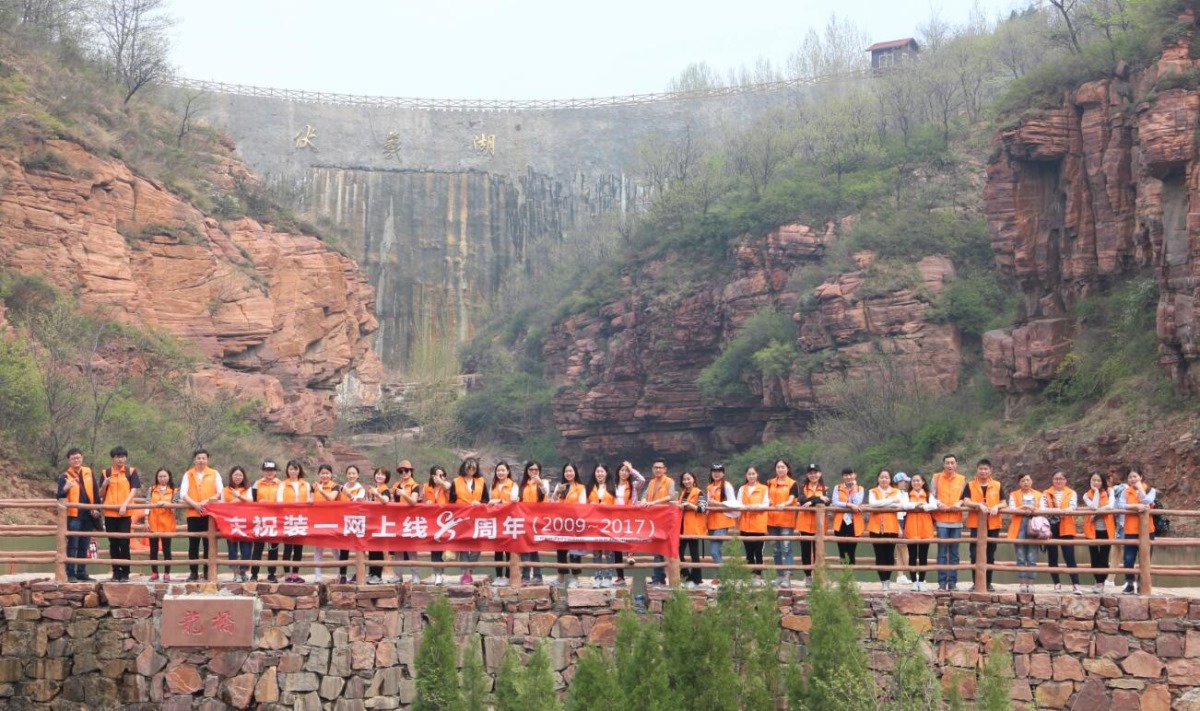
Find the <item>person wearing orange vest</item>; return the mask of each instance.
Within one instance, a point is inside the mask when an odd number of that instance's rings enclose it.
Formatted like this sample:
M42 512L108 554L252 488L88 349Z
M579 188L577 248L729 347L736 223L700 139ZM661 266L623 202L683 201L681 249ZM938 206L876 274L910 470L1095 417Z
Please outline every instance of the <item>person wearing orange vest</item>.
M993 478L993 469L989 459L980 459L977 464L976 475L967 485L962 497L962 505L968 509L967 521L968 533L971 538L976 535L980 517L985 515L989 539L986 545L986 558L989 566L995 565L995 556L1002 529L1002 518L998 511L1005 501L1000 482ZM996 591L993 585L993 571L989 569L986 575L987 591L992 592ZM972 564L976 563L976 545L969 545L969 557Z
M210 521L206 508L207 504L221 501L223 493L223 485L220 472L208 466L209 454L204 448L193 451L193 465L183 474L179 490L179 499L190 507L185 514L188 533L208 533ZM206 560L209 554L208 537L191 537L188 542L188 557L191 562L188 582L195 582L199 580L199 567L196 562L200 557L202 552ZM215 575L216 571L212 571L205 565L205 579L214 580L210 575Z
M279 494L282 483L277 476L278 471L276 462L272 460L264 460L261 466L261 478L252 486L252 496L255 501L276 502L279 498ZM253 545L252 556L253 561L261 561L265 550L269 561L277 561L279 554L279 541L266 542L258 539ZM277 582L276 571L276 566L272 565L267 568L268 575L267 582L273 583ZM255 565L250 568L250 582L258 582L259 566Z
M562 473L562 482L558 483L553 491L552 502L570 504L587 504L587 491L586 487L579 477L577 468L572 464L568 463L563 466ZM558 567L557 587L577 588L579 584L578 579L583 569ZM557 561L560 566L571 564L577 564L582 562L582 556L579 551L567 549L558 549L556 553Z
M898 513L908 505L906 493L891 485L891 473L887 470L882 470L877 476L877 487L870 490L868 497L869 506L884 509L871 512L867 529L870 537L877 540L873 542L876 566L894 566L896 562L895 557L896 541L900 535L900 527ZM885 593L889 592L892 570L879 570L878 575Z
M1015 541L1016 563L1017 567L1036 567L1039 545L1035 543L1022 543L1018 541L1030 539L1028 528L1030 519L1041 509L1042 494L1032 488L1032 476L1024 473L1018 481L1019 488L1010 493L1008 504L1010 509L1019 509L1022 513L1011 515L1008 537ZM1032 585L1036 578L1036 572L1022 572L1018 572L1019 592L1032 592Z
M392 491L392 501L402 506L414 506L421 502L422 488L413 475L414 468L410 461L406 459L400 461L396 470L399 478ZM417 551L401 551L392 553L393 561L415 561L419 559ZM393 568L393 575L388 579L388 583L394 584L403 583L402 567ZM420 581L419 568L410 566L411 583L415 584Z
M842 469L843 482L834 487L831 506L851 509L847 511L833 513L833 530L835 536L852 537L861 537L865 529L863 518L859 511L866 497L864 488L856 483L857 474L853 468L847 467ZM838 541L837 546L839 559L852 565L856 564L856 553L857 543L853 541L847 542Z
M675 483L668 475L667 465L664 459L658 458L652 462L652 475L646 486L645 497L641 505L647 506L670 505L675 497ZM649 584L653 586L665 586L667 582L666 571L665 567L654 567ZM665 562L665 557L656 554L653 559L657 562Z
M608 480L608 469L602 464L597 464L593 469L588 495L588 503L593 505L610 506L615 504L616 500ZM614 571L612 568L594 569L593 580L593 587L600 588L612 588ZM615 552L597 550L593 556L593 562L597 564L607 563L612 564L615 559Z
M1111 539L1115 538L1117 530L1113 514L1102 514L1113 509L1113 497L1105 483L1105 479L1100 473L1093 473L1089 478L1088 486L1083 496L1083 508L1091 513L1085 517L1084 534L1085 538L1094 541L1099 538ZM1107 545L1089 545L1090 568L1095 569L1109 568L1111 547ZM1098 594L1102 593L1108 577L1107 573L1094 573L1094 593Z
M628 461L623 461L617 473L617 480L613 491L616 505L636 505L640 500L646 481L645 477ZM625 556L624 552L615 552L614 559L616 566L616 578L613 585L624 587L627 583L624 570Z
M695 474L686 470L680 477L680 493L675 505L682 509L681 534L679 556L682 561L688 552L693 564L699 563L700 540L695 537L708 535L707 516L702 507L703 492L697 485ZM702 583L701 568L694 567L681 570L681 576L685 581L684 586L688 589L695 589Z
M254 501L254 491L250 485L244 468L240 466L234 466L229 472L229 479L223 491L223 501L230 503ZM238 541L230 539L227 543L229 557L231 561L241 560L246 562L252 558L253 542L248 540ZM248 569L245 565L240 566L234 565L234 582L246 582Z
M392 503L392 493L389 485L390 477L390 471L382 467L376 467L372 474L373 485L366 490L365 500L369 502L387 505ZM383 565L368 565L368 575L366 583L370 585L382 584ZM381 551L368 551L368 561L383 563L385 553Z
M159 468L155 474L155 480L148 497L150 506L145 525L149 533L175 533L177 526L175 510L166 507L175 502L176 491L174 485L172 472L165 468ZM172 538L152 536L149 539L149 558L153 561L158 560L160 548L165 561L172 560ZM159 581L159 571L157 565L151 565L150 582ZM170 565L164 567L164 581L170 582Z
M338 502L362 501L366 495L366 488L359 482L360 470L356 465L348 465L344 470L344 484L339 488ZM338 584L347 584L347 567L346 563L349 559L349 549L341 549L338 555L339 560L342 564L339 568Z
M904 538L916 540L934 538L936 533L932 513L937 507L937 501L932 499L926 485L925 475L917 473L910 477L910 489L907 493L909 504L909 510L905 518ZM915 567L923 568L928 565L928 554L930 543L908 543L909 561ZM913 575L913 590L918 591L927 591L926 570L916 569Z
M811 462L806 469L805 481L799 491L799 504L801 509L796 516L796 532L808 536L815 536L818 524L825 531L824 516L819 516L813 509L817 506L828 506L831 502L830 494L823 480L823 474L819 465ZM810 538L800 541L801 560L808 574L804 582L806 587L811 587L814 573L812 567L814 559L823 560L824 551L815 554L815 541Z
M706 496L708 505L706 522L710 536L727 536L732 528L736 526L739 513L736 493L725 477L725 466L715 462L710 469L710 481L707 487ZM715 540L709 542L710 552L713 562L718 565L723 564L723 541ZM720 582L719 578L715 577L709 583L714 586L719 586Z
M448 504L452 487L446 470L442 466L432 465L429 471L429 476L422 493L422 504L443 505ZM441 568L434 568L431 576L423 581L430 584L440 585L444 583L444 575ZM430 552L431 562L444 562L444 551L434 550Z
M1052 487L1043 492L1042 509L1074 512L1077 508L1078 501L1076 492L1066 486L1066 476L1064 471L1056 471L1052 477ZM1077 532L1074 513L1051 514L1048 518L1051 525L1051 539L1075 539ZM1075 572L1077 565L1074 546L1065 544L1062 548L1062 556L1070 573L1073 594L1081 594L1079 583L1079 575ZM1048 565L1051 569L1058 570L1059 546L1049 544L1047 548ZM1051 578L1058 593L1062 591L1060 577L1057 572L1051 572Z
M796 505L799 497L799 492L796 482L791 476L791 466L784 460L780 459L774 463L775 477L768 481L768 497L773 510L768 513L768 536L789 536L793 535L797 515L795 511L783 510ZM791 540L775 540L773 544L773 564L787 567L775 569L774 581L777 586L790 588L794 556Z
M745 483L739 489L737 498L741 511L738 521L739 534L743 541L747 565L762 565L764 542L758 538L766 535L768 511L770 506L767 487L759 483L759 475L756 469L751 466L745 471ZM757 586L764 585L762 569L754 569L751 584Z
M108 509L104 511L106 530L113 533L130 533L132 529L132 519L128 507L137 495L141 486L137 469L128 467L128 451L122 446L116 446L110 451L111 467L103 471L99 494L104 504L120 507L116 510ZM115 560L130 560L130 538L109 537L110 557ZM130 574L130 566L114 564L112 568L112 581L117 582L128 582Z
M523 504L530 505L541 503L547 500L549 496L548 482L541 478L542 465L536 461L529 461L525 466L520 488L520 500ZM521 567L522 582L540 585L544 582L540 567ZM534 551L520 554L520 558L524 562L541 563L540 552Z
M1147 485L1141 476L1140 467L1136 466L1131 468L1126 480L1126 488L1116 503L1117 507L1135 515L1125 515L1124 540L1135 540L1139 538L1141 526L1140 516L1136 515L1146 509L1152 507L1156 500L1157 491ZM1123 561L1123 567L1132 570L1138 559L1138 545L1125 545ZM1126 584L1123 590L1125 594L1136 594L1135 576L1130 572L1126 577ZM1152 541L1155 537L1154 518L1149 517L1149 537Z
M285 467L285 478L280 487L277 502L291 504L309 504L313 502L313 496L310 484L303 479L305 475L301 463L296 460L289 460ZM303 543L285 543L283 547L284 573L284 582L291 583L303 583L304 579L300 574L298 566L286 566L287 561L298 562L303 558Z
M508 463L502 460L494 466L493 481L490 493L490 499L492 503L513 503L520 500L520 492L519 487L511 475L511 469ZM492 584L496 587L505 587L509 585L508 571L506 567L496 566L496 577ZM493 555L494 561L498 563L511 561L511 553L496 551Z
M966 479L957 470L957 457L953 454L946 454L943 458L943 470L939 473L931 476L930 489L931 500L939 505L933 515L937 539L945 539L945 543L938 542L937 555L937 566L957 565L960 563L959 541L962 535L963 517L961 512L944 510L959 507L964 495ZM939 569L937 573L939 590L956 590L958 571Z
M59 477L56 498L67 500L67 528L70 533L78 532L86 534L79 536L68 536L66 544L66 558L84 559L88 557L91 539L86 533L98 530L103 518L98 510L78 509L77 504L95 504L100 502L99 483L90 468L83 465L83 452L78 448L70 448L67 453L68 469ZM68 582L86 582L92 580L86 572L86 564L67 562L66 569Z
M454 505L478 505L490 502L488 490L477 459L472 457L463 460L460 465L458 473L452 483L449 502ZM478 562L480 555L480 551L465 551L460 554L459 558L464 562ZM460 584L473 584L473 567L465 567L460 577Z
M318 467L317 480L312 490L314 504L328 504L341 500L341 488L333 478L333 466L327 463L323 463ZM315 563L321 563L327 553L332 557L340 555L340 552L330 548L314 547L313 559ZM317 584L323 581L323 572L321 567L315 567L314 572L314 580Z

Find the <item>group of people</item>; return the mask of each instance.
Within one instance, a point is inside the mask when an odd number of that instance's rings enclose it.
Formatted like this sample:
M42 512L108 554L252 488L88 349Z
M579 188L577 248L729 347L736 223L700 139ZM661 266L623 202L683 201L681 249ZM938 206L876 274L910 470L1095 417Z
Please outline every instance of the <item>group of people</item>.
M750 566L763 565L766 537L805 536L799 543L802 565L808 568L824 553L813 549L818 526L837 537L870 538L877 566L901 568L897 581L925 591L931 538L937 540L937 565L958 566L962 532L974 536L980 524L988 527L987 562L992 565L1002 531L1001 508L1013 509L1006 536L1015 543L1017 566L1028 568L1038 565L1037 514L1046 510L1050 539L1137 539L1140 530L1138 512L1155 504L1156 493L1134 466L1123 483L1092 474L1082 496L1068 486L1065 472L1055 472L1050 489L1037 492L1028 473L1006 497L988 459L980 460L970 481L958 471L957 456L946 454L941 471L928 476L880 470L870 491L860 484L853 468L842 469L840 482L829 488L819 465L809 464L799 481L786 460L775 461L772 476L764 482L755 467L746 468L743 484L734 488L721 464L712 465L706 485L690 470L673 480L663 459L654 459L648 479L626 460L612 477L604 464L596 464L586 481L574 464L564 464L554 485L538 462L526 462L519 483L507 461L495 464L489 483L476 458L466 458L452 478L442 466L432 466L424 483L417 481L410 461L399 462L394 483L389 469L376 467L364 484L358 466L346 466L339 482L331 465L321 463L311 484L300 461L287 461L281 478L276 461L265 460L254 483L240 465L230 469L227 482L209 464L207 451L199 448L177 484L171 470L158 468L146 493L124 447L113 447L110 466L95 475L76 448L68 452L68 468L59 478L57 496L66 500L69 532L85 534L67 538L67 559L86 559L92 530L130 533L134 510L146 510L144 528L153 535L177 531L173 502L185 504L187 532L204 533L210 525L207 506L213 503L267 501L303 504L354 500L403 505L435 504L466 505L494 502L556 502L584 505L674 506L681 509L680 554L685 588L702 586L701 552L706 538L713 563L724 562L724 537L737 533ZM566 549L557 551L558 585L579 586L583 557L592 555L594 587L626 585L622 552ZM257 581L265 553L268 582L276 582L280 543L229 540L228 549L236 581ZM1047 556L1055 589L1062 590L1058 569L1060 556L1068 569L1073 593L1081 593L1074 546L1050 544ZM793 540L773 539L774 585L792 585ZM302 544L282 544L283 581L301 583ZM200 579L200 560L209 556L207 537L189 537L190 582ZM339 582L347 582L348 550L314 549L313 562L337 561ZM520 553L522 580L534 584L543 582L540 553ZM172 560L170 537L149 537L150 560ZM404 563L417 560L416 552L393 552L391 583L403 582ZM367 583L383 583L384 552L370 551ZM1108 568L1109 546L1088 545L1092 569ZM497 551L495 586L507 585L510 554ZM958 570L937 570L938 590L956 590ZM837 541L838 558L856 565L857 541ZM129 538L110 537L112 559L130 558ZM90 581L84 562L67 563L68 581ZM1137 545L1125 545L1123 564L1130 569L1137 563ZM1028 591L1037 573L1025 569L1019 572L1021 591ZM113 565L113 581L129 580L129 566ZM656 566L649 584L666 585L666 570ZM890 590L892 570L877 571L884 590ZM445 577L437 567L425 583L442 584ZM1095 572L1095 590L1100 592L1108 575ZM459 559L477 563L480 552L463 552ZM1136 593L1133 574L1128 574L1124 592ZM78 508L79 504L108 504L105 511ZM473 583L472 567L466 567L459 582ZM836 509L826 518L817 514L817 505ZM764 585L762 569L754 569L753 583ZM421 580L417 566L409 565L412 583ZM432 562L445 562L445 552L432 551ZM314 567L314 581L323 582L322 567ZM158 565L153 565L150 580L159 580ZM994 591L990 569L986 588ZM161 579L170 581L170 564Z

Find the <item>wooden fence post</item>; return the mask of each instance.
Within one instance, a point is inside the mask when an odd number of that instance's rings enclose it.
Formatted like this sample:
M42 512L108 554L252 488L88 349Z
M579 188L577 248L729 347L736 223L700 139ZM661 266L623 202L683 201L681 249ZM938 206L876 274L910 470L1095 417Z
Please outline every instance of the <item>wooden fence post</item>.
M973 543L975 547L974 590L978 592L987 591L987 545L988 541L987 520L986 514L980 514L979 519L980 524L976 528L976 534Z
M367 580L367 576L366 553L361 550L355 550L355 579L357 585L365 585Z
M508 564L509 586L518 588L522 585L521 553L512 553Z
M810 581L817 575L818 571L823 571L825 559L825 529L827 517L825 505L819 503L816 507L815 522L815 539L813 543L813 569L808 572Z
M1139 523L1138 548L1138 576L1139 594L1145 596L1152 595L1151 556L1150 528L1151 524L1150 509L1144 508L1138 513Z
M672 587L676 587L680 584L681 572L680 557L674 556L668 557L666 562L667 582L668 586Z
M65 583L67 578L66 572L67 532L67 507L60 502L57 507L56 528L56 546L54 571L56 583Z
M217 582L219 578L217 568L217 562L219 554L219 540L217 534L217 528L209 515L205 517L207 524L205 535L207 543L208 551L205 580L209 582Z

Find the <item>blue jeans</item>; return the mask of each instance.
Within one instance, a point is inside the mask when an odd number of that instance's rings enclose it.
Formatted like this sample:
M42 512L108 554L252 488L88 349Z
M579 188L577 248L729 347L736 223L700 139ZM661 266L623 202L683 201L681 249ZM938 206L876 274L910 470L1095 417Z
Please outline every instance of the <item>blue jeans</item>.
M786 564L789 567L794 564L794 559L791 541L778 541L773 541L773 563L777 566ZM794 528L784 527L768 526L768 536L789 536L793 534ZM774 577L780 578L786 575L790 576L791 570L786 568L781 570L777 568Z
M67 537L66 554L68 558L84 559L88 557L90 544L93 539L88 536ZM84 511L81 516L68 517L67 528L69 532L83 532L96 530L89 511ZM86 575L86 564L77 564L67 563L66 570L68 577L78 577Z
M718 565L723 564L723 545L724 541L709 541L710 551L713 562ZM708 535L717 536L723 536L728 535L729 528L710 530Z
M542 578L542 573L540 567L530 568L522 566L521 571L521 579L526 582L530 581L531 577ZM533 552L531 553L523 553L519 554L521 562L540 562L540 552Z
M1129 569L1133 569L1137 563L1139 555L1138 547L1136 543L1133 545L1125 545L1123 555L1123 567ZM1129 534L1123 533L1121 537L1126 540L1132 540L1136 542L1138 538L1138 534ZM1132 572L1126 575L1126 583L1131 584L1135 582L1135 576ZM1155 539L1155 534L1149 534L1150 541Z
M231 561L238 560L246 561L251 559L253 545L253 541L241 541L227 540L228 550L229 557ZM246 566L240 566L234 565L233 568L236 573L246 574Z
M593 555L593 563L600 564L606 563L611 564L615 561L615 551L596 551ZM593 569L593 577L597 580L612 580L614 576L614 568L604 568L602 569Z
M667 581L667 576L665 567L654 567L652 573L652 583L658 583L665 584ZM660 555L654 555L654 562L665 562L665 558Z
M1016 555L1016 562L1018 566L1025 567L1033 567L1037 565L1038 557L1038 544L1015 543ZM1018 579L1027 584L1032 584L1036 578L1036 572L1018 572Z
M960 561L960 547L958 541L962 535L962 528L937 525L936 530L937 538L952 541L947 543L938 543L937 552L937 562L938 566L947 565L958 565ZM957 585L958 570L939 570L937 572L939 587Z

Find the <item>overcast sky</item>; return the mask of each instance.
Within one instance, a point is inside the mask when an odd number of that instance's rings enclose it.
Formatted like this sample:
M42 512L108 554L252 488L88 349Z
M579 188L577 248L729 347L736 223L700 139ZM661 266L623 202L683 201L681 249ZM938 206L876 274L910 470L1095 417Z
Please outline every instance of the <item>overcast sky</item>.
M169 0L176 20L173 60L183 77L274 87L376 95L446 98L567 98L658 92L690 62L704 61L718 70L753 64L760 55L782 64L811 27L822 29L833 12L866 30L874 42L910 36L936 11L944 21L956 26L966 21L972 5L970 0L613 0L585 3L562 0L458 0L454 2L383 0ZM975 0L991 19L1030 0Z

